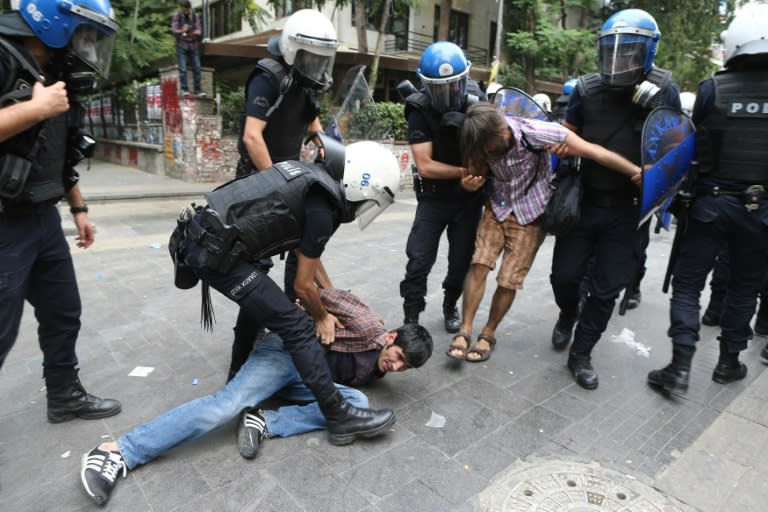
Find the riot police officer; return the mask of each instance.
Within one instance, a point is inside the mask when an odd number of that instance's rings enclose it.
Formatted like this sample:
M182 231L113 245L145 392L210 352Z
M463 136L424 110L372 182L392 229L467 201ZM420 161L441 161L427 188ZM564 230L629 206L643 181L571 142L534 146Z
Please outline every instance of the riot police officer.
M236 173L238 177L269 168L275 163L299 158L304 139L307 133L321 131L322 127L318 117L319 107L316 95L329 89L332 83L331 75L338 43L335 30L330 20L316 9L301 9L287 19L281 35L269 39L268 50L275 57L260 59L245 83L245 106L241 122L241 133L238 142L239 160ZM264 327L255 324L241 312L235 326L229 377L232 378L251 352L255 340ZM289 252L285 265L284 288L289 297L295 300L293 285L296 269L296 257ZM260 263L266 272L272 265L271 259L264 259Z
M697 127L696 142L697 168L693 177L689 176L695 197L687 213L687 228L681 239L677 263L673 272L669 335L672 339L673 355L669 366L648 373L648 384L667 392L684 393L688 390L691 362L699 336L699 298L707 276L721 248L727 248L730 269L720 322L719 358L712 375L714 381L723 384L743 379L748 369L738 358L752 336L750 324L768 264L768 177L768 151L764 143L768 134L768 90L764 87L768 79L768 4L749 4L740 11L724 34L726 68L700 84L693 110L693 120Z
M399 184L399 166L393 154L382 146L373 142L360 142L346 147L320 135L324 142L327 164L312 165L290 160L278 163L266 170L229 182L206 195L207 205L182 216L168 246L177 267L176 285L188 289L199 279L203 280L204 312L210 312L210 298L206 292L209 285L238 304L243 313L282 338L304 383L312 391L327 421L330 443L337 445L352 443L357 437L373 437L386 431L395 421L395 413L389 409L379 410L361 409L348 404L333 383L320 343L329 344L335 340L335 328L342 324L322 306L315 282L325 245L341 223L350 222L357 218L362 229L392 203ZM295 290L312 320L253 262L289 250L295 250L298 257ZM205 314L204 324L210 325L211 316Z
M38 322L38 336L43 355L44 376L47 390L47 415L50 422L62 422L77 418L92 419L109 417L120 412L122 406L117 400L104 399L88 394L79 380L75 347L80 327L81 305L71 254L63 232L57 203L65 197L78 232L78 247L87 248L94 242L94 229L88 218L88 209L77 185L78 177L73 167L85 157L84 137L79 124L82 111L72 95L75 85L95 78L95 72L107 77L117 27L108 0L76 0L64 11L56 0L21 0L18 11L0 15L0 102L2 114L0 118L0 367L16 340L25 300L31 304Z
M553 349L564 350L573 338L567 365L579 386L592 390L598 386L598 377L591 364L591 352L607 326L619 294L631 281L640 264L648 234L647 228L638 232L640 184L640 174L630 178L587 159L582 159L583 195L580 220L570 233L556 238L550 279L560 313L552 335ZM640 145L642 124L651 109L659 103L679 107L679 91L672 81L670 72L653 66L661 34L653 17L638 8L616 12L602 25L597 44L599 72L581 76L570 98L564 125L578 133L587 141L601 145L620 154L638 166L641 162ZM579 288L587 272L589 276L588 294L581 309Z
M451 333L457 332L460 323L457 302L462 293L464 279L470 265L476 232L481 212L481 198L478 192L468 192L461 187L461 180L468 176L458 150L460 125L469 102L486 98L475 82L469 78L470 64L460 47L450 42L442 41L433 44L424 50L417 70L422 86L421 90L406 98L405 114L408 121L408 137L418 175L413 179L418 204L406 246L407 262L405 277L400 284L400 293L403 298L404 323L418 322L420 313L425 309L428 276L436 260L441 234L447 230L448 246L448 270L442 284L444 292L443 308L445 329Z

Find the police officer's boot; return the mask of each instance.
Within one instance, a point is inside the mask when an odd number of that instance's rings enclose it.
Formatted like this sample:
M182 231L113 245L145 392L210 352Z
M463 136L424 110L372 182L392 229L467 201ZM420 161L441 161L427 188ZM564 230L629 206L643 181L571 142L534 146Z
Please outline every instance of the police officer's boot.
M627 300L626 309L629 310L636 309L640 305L642 298L641 292L638 287L631 295Z
M709 326L716 326L720 324L720 319L722 312L724 297L723 293L715 293L713 292L710 297L710 301L701 319L701 324Z
M450 297L448 293L446 293L443 303L444 324L445 330L449 333L457 333L461 324L460 316L456 304L458 298Z
M351 443L359 437L374 437L384 433L396 422L395 412L390 409L375 410L354 407L347 402L337 389L332 396L319 405L326 419L329 441L333 445L339 446Z
M759 335L768 336L768 294L764 295L761 295L760 304L756 317L754 328L754 332Z
M45 369L45 377L47 392L47 410L48 422L57 423L71 420L78 417L84 419L97 419L109 417L118 414L121 410L121 405L119 401L112 399L103 399L87 393L80 381L78 375L79 369L70 368Z
M719 360L713 372L712 378L716 383L725 384L743 379L747 373L747 366L738 360L739 352L728 352L728 343L721 340L719 343L720 349Z
M671 363L664 368L649 372L647 379L649 384L668 392L683 394L687 392L690 374L690 370L692 358L695 351L695 347L678 344L673 344L673 357Z
M572 336L574 326L576 322L576 318L567 315L561 311L556 324L553 330L551 339L553 350L562 351L569 346Z
M417 324L419 321L420 310L416 308L412 307L408 307L404 306L403 308L404 312L404 317L403 324L407 324L412 323Z

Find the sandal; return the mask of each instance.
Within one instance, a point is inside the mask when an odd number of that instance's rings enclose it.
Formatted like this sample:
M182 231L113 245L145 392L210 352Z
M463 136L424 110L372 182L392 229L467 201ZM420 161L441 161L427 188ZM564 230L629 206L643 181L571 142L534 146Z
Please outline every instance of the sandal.
M466 361L474 363L487 361L490 357L495 347L496 341L495 337L489 335L481 334L477 338L477 342L485 341L489 344L489 348L486 349L482 348L477 348L477 344L466 353L465 358ZM471 353L479 355L480 357L473 359L466 357Z
M465 360L470 346L472 342L471 335L465 332L457 332L452 338L452 342L449 348L446 352L446 355L450 358L458 360ZM467 344L458 344L457 341L458 338L463 338ZM461 355L457 355L451 352L454 351L461 351Z

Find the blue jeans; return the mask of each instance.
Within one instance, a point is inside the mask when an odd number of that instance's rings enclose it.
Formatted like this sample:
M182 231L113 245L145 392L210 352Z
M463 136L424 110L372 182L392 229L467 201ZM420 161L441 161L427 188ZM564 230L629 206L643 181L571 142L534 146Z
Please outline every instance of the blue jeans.
M43 354L44 369L71 368L78 364L75 347L80 327L81 303L70 250L61 227L61 220L57 206L49 206L38 213L16 217L0 215L0 368L16 340L26 299L33 306L38 325L39 344Z
M189 57L191 61L193 71L194 83L194 92L197 93L201 92L201 67L198 49L184 49L177 47L177 58L179 69L179 77L180 87L182 91L188 91L187 72L187 57Z
M246 408L255 406L273 395L289 401L308 402L303 405L290 405L266 413L267 432L269 437L285 437L326 428L325 419L312 393L302 382L289 354L276 334L270 333L255 346L247 361L233 379L222 389L213 394L193 400L168 411L147 423L140 425L117 440L121 454L130 469L150 461L173 447L198 438L235 418ZM367 396L359 390L336 384L337 388L351 405L364 408L368 406Z

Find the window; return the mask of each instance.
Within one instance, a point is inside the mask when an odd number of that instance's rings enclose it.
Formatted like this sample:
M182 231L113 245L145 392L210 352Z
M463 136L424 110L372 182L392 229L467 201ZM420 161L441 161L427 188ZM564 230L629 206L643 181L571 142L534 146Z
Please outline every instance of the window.
M295 12L302 9L314 8L313 4L311 0L279 0L269 5L273 5L275 10L275 17L277 18L289 16Z
M449 23L448 40L453 42L463 49L468 49L469 15L458 11L452 10L450 16ZM440 15L440 6L435 4L434 13L434 24L433 39L437 41L438 37Z
M221 0L210 5L210 37L213 39L233 33L238 32L242 29L242 18L235 15L235 0Z

